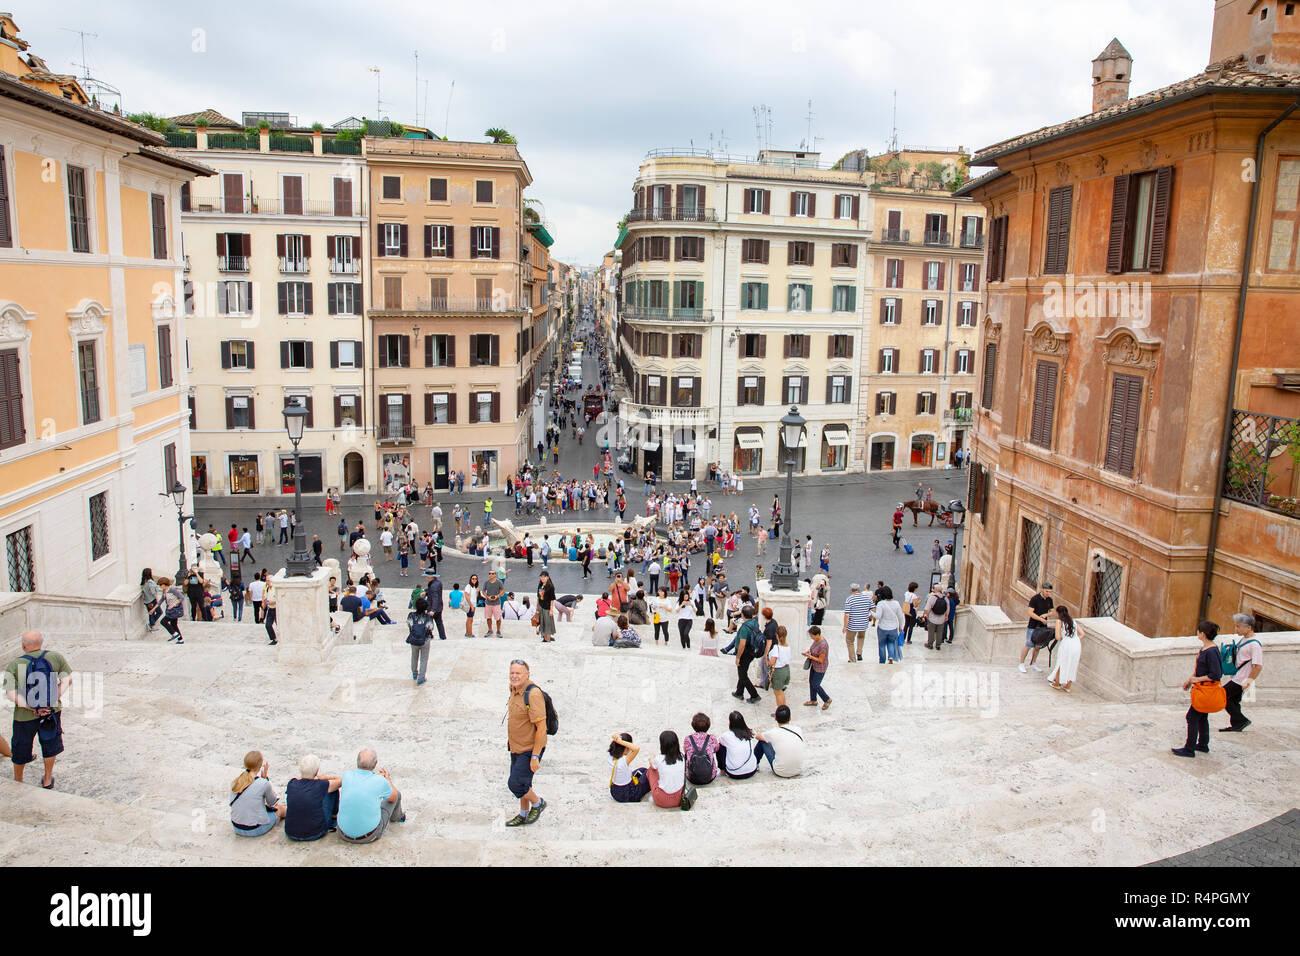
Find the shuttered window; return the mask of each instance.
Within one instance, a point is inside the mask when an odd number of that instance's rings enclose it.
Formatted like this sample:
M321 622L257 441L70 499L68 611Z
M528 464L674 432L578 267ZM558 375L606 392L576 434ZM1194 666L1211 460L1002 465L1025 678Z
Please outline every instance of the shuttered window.
M25 432L22 383L20 373L19 353L17 349L0 350L0 448L8 448L25 443Z
M158 326L157 333L160 388L168 388L172 386L174 378L171 342L171 326Z
M1144 381L1140 376L1118 373L1113 376L1104 465L1105 469L1130 478L1134 477L1141 408L1141 397Z
M1073 186L1065 186L1050 190L1048 202L1048 217L1044 259L1043 274L1064 274L1068 271L1069 239L1072 214Z
M1044 448L1051 449L1054 427L1054 415L1059 367L1056 363L1045 360L1038 360L1036 367L1029 441Z
M985 347L981 403L982 408L992 409L998 347L997 343L986 343Z
M1006 277L1006 253L1008 239L1009 217L1005 215L993 219L990 224L987 260L987 277L990 282L999 281L1004 281Z
M165 206L164 196L157 194L151 194L150 198L152 241L152 255L154 259L167 259L167 240Z
M13 243L10 208L10 191L8 185L5 147L0 144L0 247L11 248Z
M1112 196L1112 212L1107 259L1107 273L1134 271L1159 273L1164 271L1168 237L1168 224L1172 193L1173 166L1166 166L1154 170L1115 177Z
M96 347L94 342L80 342L78 346L78 358L81 396L82 424L90 424L99 421L101 417L100 410Z
M92 250L90 246L86 173L82 167L67 166L67 177L71 242L73 252L88 253Z

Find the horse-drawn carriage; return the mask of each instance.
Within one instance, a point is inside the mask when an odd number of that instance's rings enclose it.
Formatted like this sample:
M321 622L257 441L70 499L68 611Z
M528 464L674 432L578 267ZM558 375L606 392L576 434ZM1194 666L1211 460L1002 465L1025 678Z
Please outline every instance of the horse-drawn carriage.
M936 518L940 520L945 528L951 529L956 527L957 523L954 517L954 506L961 503L955 499L948 502L946 506L933 501L925 500L916 500L905 502L902 506L912 512L914 527L918 527L917 520L920 513L927 513L930 517L930 526L932 527Z

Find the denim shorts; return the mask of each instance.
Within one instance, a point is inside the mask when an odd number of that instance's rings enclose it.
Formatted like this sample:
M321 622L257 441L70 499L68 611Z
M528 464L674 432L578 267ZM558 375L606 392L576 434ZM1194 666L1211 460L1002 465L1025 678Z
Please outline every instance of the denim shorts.
M1034 627L1028 627L1026 632L1025 645L1026 648L1032 648L1033 646L1032 636L1035 629Z
M532 751L519 754L510 753L510 771L508 781L508 787L513 795L518 798L523 798L532 787L533 772L531 768ZM545 747L541 753L544 757Z

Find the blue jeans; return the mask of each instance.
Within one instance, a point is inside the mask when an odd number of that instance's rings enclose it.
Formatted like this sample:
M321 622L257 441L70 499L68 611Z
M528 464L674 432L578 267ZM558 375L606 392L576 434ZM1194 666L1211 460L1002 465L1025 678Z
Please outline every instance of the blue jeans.
M244 602L242 598L236 598L233 593L230 600L232 619L237 622L242 621L242 613Z
M830 699L822 687L825 672L819 672L814 669L809 669L809 676L810 701L815 702L819 696L825 702L829 702Z
M720 653L727 654L733 653L738 644L738 638L734 638Z
M879 663L886 663L886 659L900 659L897 642L898 634L897 629L886 629L877 627Z
M226 560L224 556L224 549L220 549L218 550L214 550L212 553L220 563L224 566L226 566Z
M255 837L260 836L270 831L275 825L278 820L278 816L274 810L267 810L267 821L263 824L253 829L242 829L233 825L234 832L238 835L246 837Z
M148 610L148 625L151 629L157 624L164 611L163 602L160 600L154 603L153 608Z
M765 756L768 761L770 769L774 770L774 765L775 749L772 744L766 741L757 741L754 749L757 763L761 764L761 761Z

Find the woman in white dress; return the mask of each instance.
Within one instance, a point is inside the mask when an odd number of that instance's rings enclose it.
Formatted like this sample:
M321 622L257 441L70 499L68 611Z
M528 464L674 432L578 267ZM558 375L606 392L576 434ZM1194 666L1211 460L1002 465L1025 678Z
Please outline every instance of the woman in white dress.
M1081 643L1077 627L1066 607L1058 605L1055 609L1057 619L1055 623L1056 638L1059 642L1057 664L1049 676L1049 680L1054 688L1068 693L1075 679L1081 654Z

